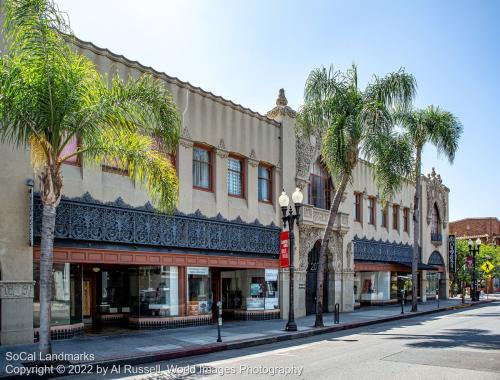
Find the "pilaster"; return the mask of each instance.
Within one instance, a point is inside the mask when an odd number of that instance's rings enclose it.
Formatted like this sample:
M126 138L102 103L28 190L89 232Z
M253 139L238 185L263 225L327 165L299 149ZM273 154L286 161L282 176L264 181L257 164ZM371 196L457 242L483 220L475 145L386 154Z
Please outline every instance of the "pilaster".
M0 281L1 322L0 341L1 345L23 344L33 343L34 336L33 333L33 309L34 281Z
M227 182L228 162L228 158L229 154L227 150L223 139L221 139L218 146L216 150L215 161L215 172L213 178L215 178L215 191L216 205L217 209L216 212L227 218L229 217L228 204L228 189Z
M179 181L179 202L178 209L184 212L189 212L192 208L193 176L192 172L193 160L193 141L186 137L182 137L179 144L177 164L177 169Z

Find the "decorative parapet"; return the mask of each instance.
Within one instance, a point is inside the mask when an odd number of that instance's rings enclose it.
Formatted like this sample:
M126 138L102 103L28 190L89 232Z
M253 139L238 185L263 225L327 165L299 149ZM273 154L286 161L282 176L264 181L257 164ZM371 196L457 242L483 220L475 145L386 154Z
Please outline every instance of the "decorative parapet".
M57 208L55 232L55 238L62 240L85 241L125 244L137 246L150 246L223 251L229 253L279 255L279 238L280 228L275 225L264 226L257 219L252 223L246 223L240 218L230 221L219 214L212 218L205 216L198 210L192 214L187 214L177 211L172 215L158 213L149 202L144 206L136 208L126 204L120 197L115 202L103 203L95 199L87 192L80 198L63 198ZM35 195L34 236L40 239L42 208L39 195Z
M288 107L288 102L286 98L284 89L280 89L278 97L276 101L276 105L271 111L267 112L266 116L271 119L275 119L278 117L287 116L291 118L296 118L297 112L293 110L289 105Z
M28 298L32 299L34 296L34 281L0 281L0 299L15 299Z
M302 208L301 219L302 224L307 225L315 226L323 229L327 225L330 212L327 210L314 207L314 206L305 204ZM347 232L349 228L348 219L348 214L339 212L336 217L334 225L334 230L345 232Z
M436 173L433 167L431 173L426 177L427 185L427 213L426 217L427 221L427 224L430 224L432 219L432 212L434 204L436 204L439 211L440 216L442 223L442 227L446 228L448 220L448 194L449 190L443 183L440 175Z

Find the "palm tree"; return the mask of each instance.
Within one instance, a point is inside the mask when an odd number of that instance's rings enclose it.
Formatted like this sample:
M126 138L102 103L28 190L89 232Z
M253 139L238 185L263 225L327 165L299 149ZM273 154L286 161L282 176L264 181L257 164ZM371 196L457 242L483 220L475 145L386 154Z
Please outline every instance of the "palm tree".
M83 157L86 164L100 166L106 158L127 167L130 179L144 185L159 210L170 211L176 206L178 194L178 182L175 171L166 156L166 152L176 148L180 132L180 117L175 104L164 85L146 74L135 81L129 78L125 83L116 75L111 80L99 74L91 61L70 49L72 34L65 19L51 0L4 0L3 46L7 49L0 59L0 141L10 143L20 148L29 148L40 188L40 195L43 206L40 269L40 328L39 349L42 354L50 353L51 293L54 233L56 209L60 201L63 184L61 166L76 155ZM76 136L80 142L77 151L64 155L64 149Z
M333 67L316 69L311 72L306 82L304 96L305 102L299 113L297 123L300 133L319 135L322 140L322 159L333 179L337 184L327 223L321 244L318 269L316 317L315 327L323 327L323 293L324 271L326 260L326 250L332 236L333 228L343 194L347 185L352 179L352 174L361 154L373 165L375 179L383 199L389 199L394 192L401 187L406 173L412 168L411 157L411 147L408 140L394 131L391 109L396 106L409 107L415 94L416 84L414 77L401 69L382 78L375 76L373 80L363 91L358 88L357 69L354 64L346 73L335 71Z
M430 143L434 145L440 153L444 153L450 163L453 163L462 131L462 126L459 120L451 113L431 105L425 109L413 110L404 109L398 110L395 114L395 119L403 128L403 132L411 144L414 158L414 168L412 170L415 182L414 211L413 217L414 225L414 239L412 261L412 311L417 312L417 273L419 257L420 237L420 211L421 189L421 161L423 149L425 144Z

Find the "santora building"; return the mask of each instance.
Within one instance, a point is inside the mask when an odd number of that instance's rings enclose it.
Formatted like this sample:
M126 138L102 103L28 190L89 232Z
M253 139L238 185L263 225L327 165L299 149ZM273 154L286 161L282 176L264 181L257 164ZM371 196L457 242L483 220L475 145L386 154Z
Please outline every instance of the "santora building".
M217 302L222 301L225 319L264 319L285 317L288 312L288 270L279 268L279 234L282 223L278 197L282 189L291 194L298 185L305 195L301 222L296 231L296 317L314 313L319 244L335 187L322 165L319 154L319 137L306 138L295 133L295 111L289 107L283 89L279 94L275 108L263 115L204 90L87 42L76 40L75 49L90 58L102 73L119 73L122 78L149 73L163 81L170 91L182 116L182 138L173 159L179 177L180 193L177 211L172 215L156 214L145 190L130 180L126 168L104 163L100 170L88 168L80 157L64 166L64 195L57 212L54 254L52 321L53 338L66 338L85 333L86 329L116 325L132 328L174 328L212 323ZM331 311L337 302L343 311L351 311L356 305L396 302L398 290L411 270L413 185L409 182L390 204L381 204L368 162L359 162L353 182L346 190L335 226L335 238L329 247L326 277L325 308ZM0 224L0 336L1 344L30 343L37 338L39 299L38 295L41 213L37 181L30 163L30 151L0 144L1 169ZM419 295L422 301L435 296L437 288L445 298L449 286L446 242L448 231L448 190L434 171L423 180L421 257L419 267ZM77 140L68 149L76 149Z

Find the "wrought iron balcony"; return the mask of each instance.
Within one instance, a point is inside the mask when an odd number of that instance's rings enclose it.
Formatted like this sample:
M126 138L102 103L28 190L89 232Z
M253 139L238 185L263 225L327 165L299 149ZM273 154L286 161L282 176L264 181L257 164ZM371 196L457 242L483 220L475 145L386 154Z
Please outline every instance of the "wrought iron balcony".
M431 236L431 242L434 244L438 245L442 244L442 234L440 233L433 233L432 231Z

